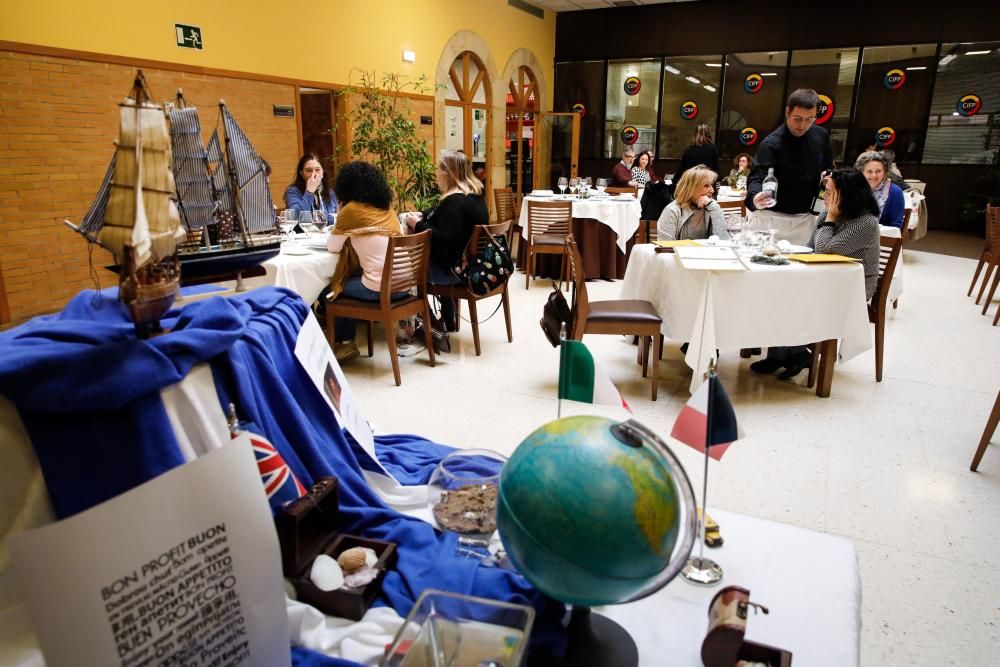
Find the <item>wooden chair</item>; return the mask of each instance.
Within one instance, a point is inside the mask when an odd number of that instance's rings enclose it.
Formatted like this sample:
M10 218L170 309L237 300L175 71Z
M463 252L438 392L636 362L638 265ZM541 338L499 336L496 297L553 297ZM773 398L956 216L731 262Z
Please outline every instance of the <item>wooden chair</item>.
M633 238L634 244L651 243L656 241L658 232L657 226L658 220L640 220L640 224Z
M992 243L991 260L987 273L979 292L976 303L978 304L992 272L993 280L984 302L981 314L986 314L1000 282L1000 207L988 207L987 214L987 234ZM995 326L1000 318L1000 308L998 314L993 323Z
M912 213L912 209L905 209L901 230L900 229L901 239L905 240L909 227L908 227L910 218ZM898 308L898 297L892 301L893 310ZM902 256L900 256L900 261L902 261Z
M614 300L589 302L582 260L574 237L570 234L567 238L567 250L574 289L572 327L569 336L574 340L582 340L585 334L640 335L639 353L643 371L643 378L647 376L651 341L654 347L652 357L651 396L654 402L657 397L659 360L661 352L661 339L660 335L662 320L651 302L639 300Z
M740 217L746 217L747 213L745 200L740 200L738 201L718 201L719 205L725 216L736 214L738 210Z
M1000 423L1000 392L997 397L988 420L986 427L970 467L970 471L976 471L990 441L997 428Z
M560 290L564 279L569 283L569 266L566 260L566 238L572 231L572 201L535 201L528 199L527 204L527 249L525 255L525 289L529 288L529 282L534 271L533 257L540 254L557 254L563 257L563 270L560 279Z
M390 237L383 269L379 302L368 302L340 296L327 304L327 329L334 345L334 317L347 317L367 321L368 357L373 356L372 322L378 320L385 325L387 342L396 386L401 384L395 329L395 325L400 320L420 313L424 323L424 335L431 366L436 365L431 332L429 310L426 286L430 246L430 230L418 234ZM410 295L393 301L390 294L416 289L416 296Z
M885 316L890 283L901 254L902 244L902 239L881 236L880 241L879 274L875 291L868 306L869 318L870 322L875 324L876 382L882 381L885 322Z
M494 193L496 216L496 223L510 222L507 241L511 256L516 262L517 252L515 244L520 238L521 228L519 224L519 208L516 203L516 199L511 188L495 188Z
M620 186L610 186L605 189L605 193L612 195L617 194L629 193L637 197L638 195L638 187Z
M499 295L501 297L507 332L508 342L512 342L512 329L508 289L509 279L503 284L486 294L480 296L473 293L464 285L437 285L433 287L439 296L456 300L456 331L460 326L460 300L468 301L475 348L477 357L481 355L481 351L477 305L477 301ZM467 247L467 253L470 257L479 254L486 245L490 236L504 236L508 234L511 226L510 220L502 223L476 226Z
M997 261L997 251L1000 247L1000 242L997 238L996 222L998 218L998 208L987 205L986 213L986 241L980 255L974 275L966 296L971 296L983 267L987 265L988 269L976 300L976 304L978 304L984 288L988 282L990 275Z

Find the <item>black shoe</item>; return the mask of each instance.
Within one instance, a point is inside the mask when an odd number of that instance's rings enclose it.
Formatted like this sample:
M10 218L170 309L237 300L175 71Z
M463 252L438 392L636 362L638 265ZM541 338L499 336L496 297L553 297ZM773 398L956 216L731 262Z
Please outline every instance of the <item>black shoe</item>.
M750 370L756 373L763 374L772 374L787 364L771 358L766 358L750 364Z
M786 370L779 374L778 378L782 380L790 380L800 373L801 371L810 366L812 358L808 352L801 352L791 357L786 364Z
M689 345L689 343L685 342L680 347L680 351L682 355L686 355Z
M760 355L762 350L758 347L759 348L742 348L740 351L740 357L746 359L750 358L751 356Z

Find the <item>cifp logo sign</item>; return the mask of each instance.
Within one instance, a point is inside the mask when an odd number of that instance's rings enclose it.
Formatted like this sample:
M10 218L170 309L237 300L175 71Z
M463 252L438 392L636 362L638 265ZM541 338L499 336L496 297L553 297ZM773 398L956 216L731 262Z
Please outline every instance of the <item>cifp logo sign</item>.
M822 125L831 119L834 114L835 109L835 105L832 99L828 96L823 94L818 95L819 101L817 111L816 123Z
M629 76L624 83L624 90L626 94L632 96L638 94L641 88L641 82L639 78L635 76Z
M571 110L576 113L581 117L585 116L586 112L586 106L582 103L578 102L572 105Z
M680 107L680 114L683 119L690 120L696 118L699 112L699 108L696 102L692 100L689 100L682 103Z
M761 74L757 73L750 73L745 79L743 86L747 93L756 94L763 88L764 80Z
M739 142L745 146L750 146L756 143L758 136L757 131L752 127L745 127L739 131Z
M896 138L895 130L891 127L886 126L879 129L876 134L876 141L879 146L886 147L892 145Z
M958 102L956 108L957 113L962 116L969 117L975 115L981 109L982 103L981 99L978 95L970 94L962 97Z
M639 134L638 130L633 126L625 126L621 132L621 139L625 145L632 145L637 141Z
M895 68L888 71L884 76L883 82L886 88L890 90L896 90L903 86L906 80L906 75L904 71L897 68Z

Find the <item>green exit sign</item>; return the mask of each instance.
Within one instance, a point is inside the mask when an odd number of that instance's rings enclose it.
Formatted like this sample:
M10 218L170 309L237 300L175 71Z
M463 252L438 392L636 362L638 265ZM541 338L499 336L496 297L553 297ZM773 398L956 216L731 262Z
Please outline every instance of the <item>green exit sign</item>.
M199 27L180 24L175 24L176 42L178 47L202 50L203 45L201 29Z

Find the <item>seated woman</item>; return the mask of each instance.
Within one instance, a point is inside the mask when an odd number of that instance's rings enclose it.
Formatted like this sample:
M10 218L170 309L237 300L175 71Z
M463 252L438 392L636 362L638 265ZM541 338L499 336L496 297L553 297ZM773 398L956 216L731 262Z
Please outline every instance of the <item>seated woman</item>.
M352 161L340 169L335 182L336 193L341 205L335 228L327 241L328 249L341 255L331 282L330 291L327 299L331 301L338 296L374 302L379 301L383 270L389 237L400 235L402 231L395 213L391 206L393 194L381 172L368 162ZM349 318L337 318L335 322L335 356L340 363L359 357L359 351L355 343L357 321ZM406 296L406 292L392 294L393 299Z
M632 181L636 183L638 187L643 188L649 183L659 180L652 167L652 159L650 151L643 151L637 157L631 168Z
M703 165L698 165L685 171L676 187L674 201L664 208L657 222L658 240L706 239L714 235L724 239L729 238L722 209L712 197L717 174Z
M752 163L752 159L750 155L746 153L740 153L734 159L733 164L733 168L728 176L723 179L724 184L737 190L746 190L746 184Z
M877 284L879 268L880 236L877 205L865 176L853 169L840 169L835 171L826 182L825 191L826 210L820 213L814 230L809 241L809 246L819 253L839 254L861 260L865 276L865 301L872 299ZM804 346L769 348L767 357L750 365L751 370L757 373L770 374L781 368L786 368L778 377L784 380L793 378L810 364L811 356Z
M429 268L429 279L432 291L435 284L459 284L451 269L458 264L476 226L489 224L489 215L483 196L483 185L471 172L470 163L464 154L456 151L443 151L439 160L436 173L438 185L443 193L438 206L425 214L410 213L405 216L406 225L418 232L431 229L431 260ZM455 303L449 299L441 299L441 316L448 330L455 330Z
M284 197L286 208L295 210L300 213L304 211L321 211L326 219L328 224L332 224L338 209L338 201L333 191L328 185L325 173L317 156L311 153L307 153L301 157L298 163L294 182L287 187Z
M855 163L855 169L863 174L869 185L879 210L879 221L882 225L902 228L905 209L904 196L901 187L891 182L889 174L890 163L886 156L879 152L873 151L861 153Z

